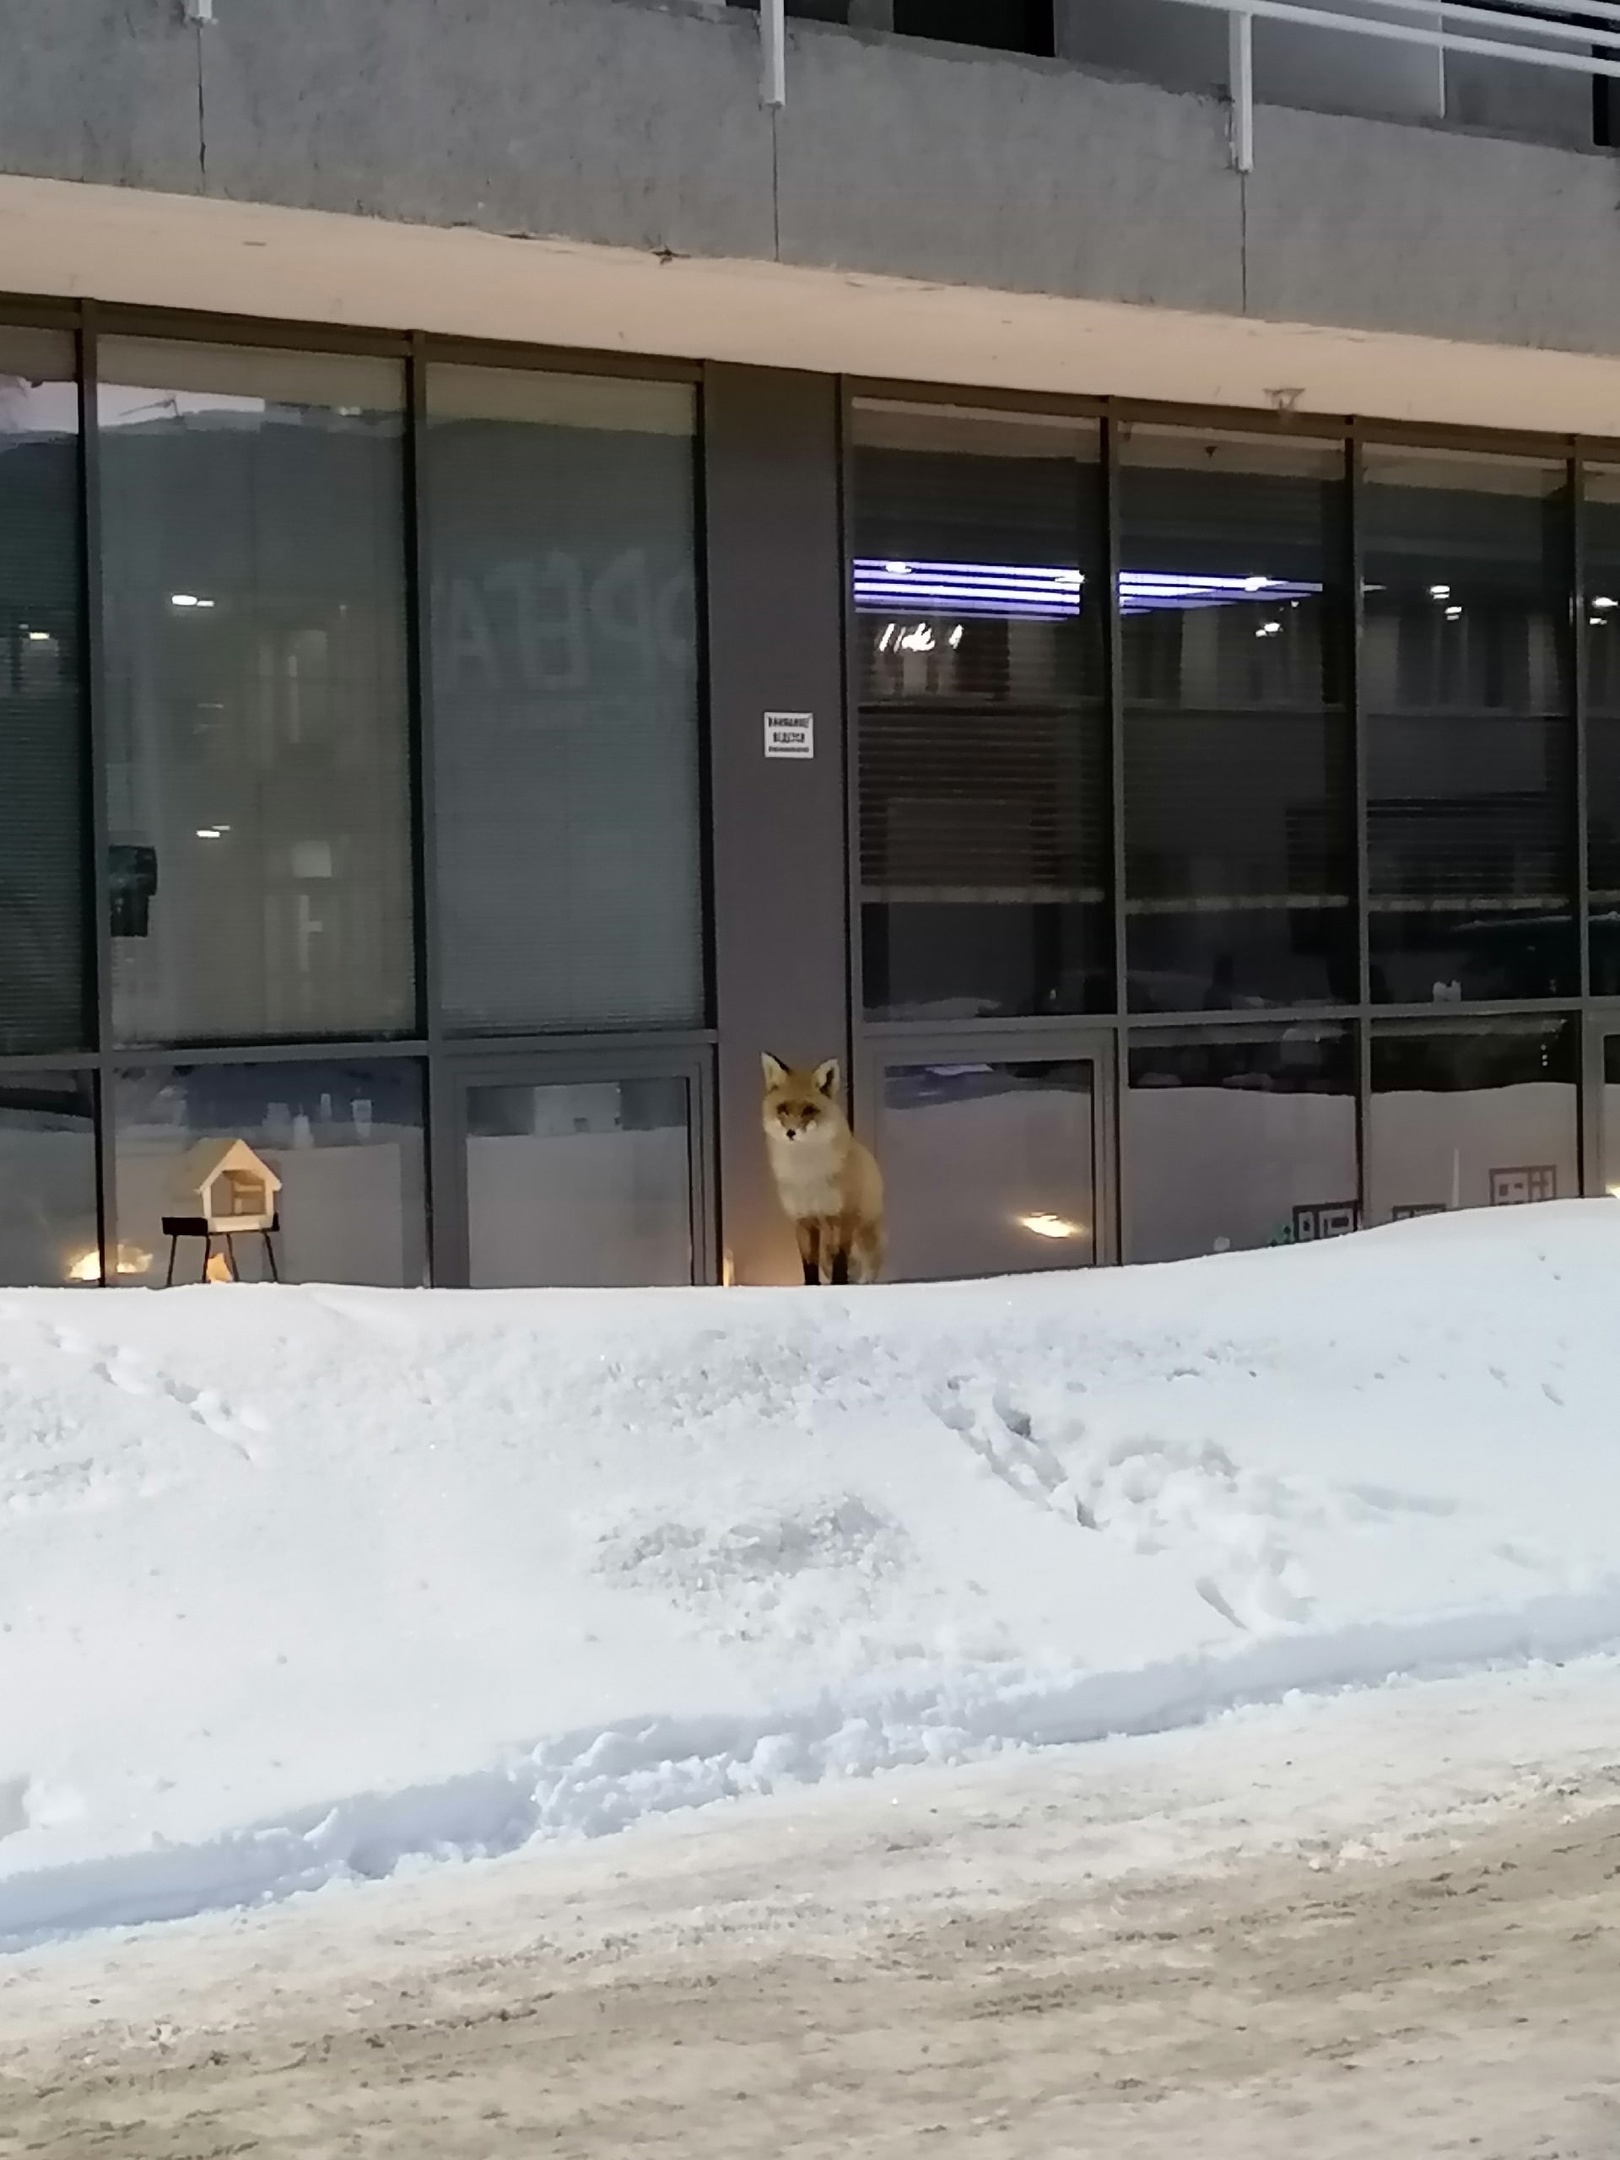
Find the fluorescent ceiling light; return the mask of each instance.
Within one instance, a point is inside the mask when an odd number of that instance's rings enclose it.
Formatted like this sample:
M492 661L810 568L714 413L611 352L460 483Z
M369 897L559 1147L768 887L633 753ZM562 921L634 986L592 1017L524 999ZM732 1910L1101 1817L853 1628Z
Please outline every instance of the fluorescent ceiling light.
M1076 568L931 560L899 561L862 558L853 563L853 593L858 611L887 614L949 613L957 616L1062 620L1080 615L1085 575ZM1179 610L1251 602L1263 589L1266 606L1318 596L1321 584L1300 581L1124 570L1119 577L1120 607L1127 616L1166 608Z

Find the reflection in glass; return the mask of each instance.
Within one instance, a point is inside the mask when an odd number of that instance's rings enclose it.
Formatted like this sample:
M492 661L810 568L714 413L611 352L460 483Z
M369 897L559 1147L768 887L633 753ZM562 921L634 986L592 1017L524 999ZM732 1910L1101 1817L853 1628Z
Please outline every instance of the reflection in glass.
M1141 1263L1344 1235L1359 1225L1354 1042L1349 1028L1303 1023L1288 1028L1237 1026L1191 1031L1154 1030L1131 1035L1126 1143L1127 1259Z
M1587 732L1588 859L1592 993L1601 996L1620 996L1620 468L1587 468L1584 478L1584 638L1586 662Z
M471 1034L537 1028L701 1024L704 1013L695 548L694 393L690 386L437 365L429 369L426 466L433 589L436 791L443 990L450 1027Z
M1430 1022L1384 1023L1373 1034L1368 1173L1370 1219L1377 1222L1433 1212L1572 1197L1580 1192L1577 1132L1578 1036L1573 1021L1506 1017L1439 1027Z
M86 1047L85 864L78 546L78 423L72 339L55 332L0 329L0 1055Z
M1378 447L1366 451L1363 694L1368 717L1367 769L1373 995L1393 1003L1544 996L1574 990L1573 737L1568 662L1568 478L1563 464Z
M1125 712L1126 900L1130 1005L1139 1010L1188 1010L1353 1000L1357 993L1352 769L1344 644L1346 506L1343 447L1128 426L1121 429L1121 640Z
M96 1197L96 1161L92 1086L88 1076L31 1071L0 1080L0 1286L44 1285L100 1281Z
M881 1162L886 1188L889 1248L887 1274L901 1280L963 1278L1084 1266L1096 1260L1096 1184L1093 1068L1089 1061L896 1065L885 1072Z
M475 1288L532 1286L628 1286L688 1284L694 1279L688 1087L679 1077L560 1084L486 1083L467 1088L466 1109L470 1283Z
M414 1022L405 674L402 369L382 360L104 339L100 348L101 533L106 652L115 1034L120 1042L231 1040L407 1031Z
M1023 417L936 413L872 403L856 407L854 593L860 704L858 778L864 998L873 1018L1094 1011L1112 1004L1107 739L1103 702L1100 490L1096 426Z
M184 1176L188 1157L201 1141L244 1139L281 1179L276 1257L282 1281L417 1286L426 1280L421 1075L410 1059L382 1059L371 1064L287 1062L253 1066L179 1065L120 1072L113 1091L118 1236L130 1249L126 1277L146 1286L163 1283L169 1255L161 1218L196 1213ZM238 1239L236 1255L243 1280L266 1273L259 1238ZM181 1247L174 1279L196 1280L200 1247Z

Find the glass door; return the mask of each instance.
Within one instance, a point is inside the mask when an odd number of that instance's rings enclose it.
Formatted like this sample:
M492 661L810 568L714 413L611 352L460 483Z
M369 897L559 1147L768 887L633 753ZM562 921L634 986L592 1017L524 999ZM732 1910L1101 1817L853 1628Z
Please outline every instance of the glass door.
M462 1067L455 1082L458 1165L464 1189L465 1280L472 1288L681 1286L710 1278L710 1266L701 1208L705 1076L698 1068L654 1062L627 1070L627 1061L529 1055L504 1057Z
M875 1131L886 1187L890 1280L970 1278L1088 1266L1115 1257L1111 1164L1113 1047L1105 1037L1053 1038L1044 1032L1037 1036L921 1041L890 1039L879 1050Z

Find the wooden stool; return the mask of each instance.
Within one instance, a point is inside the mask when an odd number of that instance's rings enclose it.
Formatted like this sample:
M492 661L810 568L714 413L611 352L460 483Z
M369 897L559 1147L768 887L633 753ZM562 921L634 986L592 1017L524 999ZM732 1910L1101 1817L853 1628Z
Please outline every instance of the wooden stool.
M183 1238L200 1238L204 1247L200 1281L207 1281L209 1262L213 1255L214 1239L218 1236L233 1281L241 1281L234 1251L235 1232L211 1229L207 1220L199 1216L163 1216L160 1229L171 1241L164 1287L173 1285L178 1242ZM271 1281L280 1282L271 1233L279 1231L279 1212L272 1217L269 1227L256 1232L262 1239Z

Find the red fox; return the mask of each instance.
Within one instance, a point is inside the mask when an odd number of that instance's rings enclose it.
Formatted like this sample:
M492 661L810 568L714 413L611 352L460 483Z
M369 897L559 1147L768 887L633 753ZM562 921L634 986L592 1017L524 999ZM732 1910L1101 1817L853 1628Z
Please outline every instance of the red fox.
M854 1137L843 1105L840 1063L831 1059L810 1071L794 1070L766 1053L762 1058L764 1081L763 1121L769 1157L781 1203L795 1226L805 1284L874 1282L881 1270L884 1254L883 1183L873 1154Z

